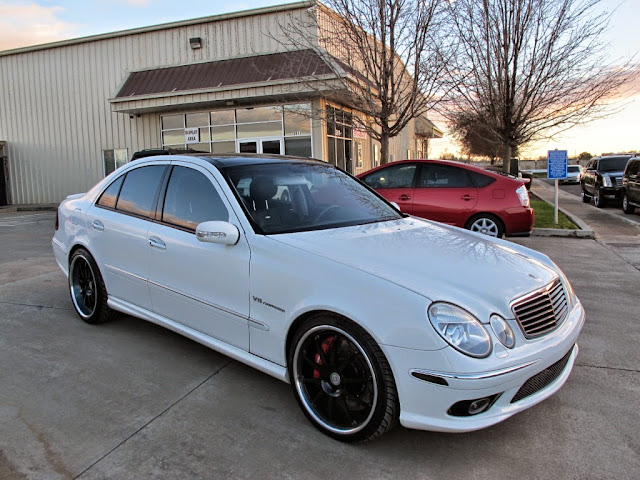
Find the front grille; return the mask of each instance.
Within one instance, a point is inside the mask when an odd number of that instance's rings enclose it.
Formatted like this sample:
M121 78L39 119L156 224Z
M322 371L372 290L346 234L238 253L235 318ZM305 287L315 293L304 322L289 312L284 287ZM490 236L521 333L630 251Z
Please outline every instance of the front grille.
M572 353L573 349L571 349L564 357L557 362L546 369L527 380L515 395L510 403L514 403L536 393L550 384L562 373Z
M512 305L512 310L527 339L538 337L548 333L558 327L565 318L568 312L568 307L566 293L560 280L557 279L545 287L522 298L515 301Z

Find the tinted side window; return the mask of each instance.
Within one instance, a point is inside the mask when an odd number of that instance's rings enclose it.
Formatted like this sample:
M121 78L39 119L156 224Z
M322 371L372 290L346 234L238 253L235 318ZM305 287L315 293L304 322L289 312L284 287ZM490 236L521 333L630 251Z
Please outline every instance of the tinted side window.
M637 175L640 168L640 160L631 160L633 161L629 161L628 165L627 165L625 174L629 176L636 175Z
M471 179L474 185L478 188L482 188L487 186L494 182L496 179L492 177L476 172L472 171L467 171L467 172Z
M149 216L162 178L163 173L166 167L162 165L156 165L139 168L129 171L126 176L117 201L116 207L118 210L143 216Z
M421 174L418 186L430 188L453 188L474 187L465 169L458 168L453 166L432 164L427 164L422 166Z
M102 194L98 200L97 204L104 207L111 208L115 208L116 204L117 197L124 178L124 174L110 184L107 188Z
M372 173L366 176L362 179L366 184L375 189L380 188L412 188L416 168L416 164L402 164L385 168Z
M168 223L192 230L201 222L217 220L222 221L228 221L229 217L228 212L215 187L205 175L191 168L176 166L173 170L170 178L165 197L162 220Z

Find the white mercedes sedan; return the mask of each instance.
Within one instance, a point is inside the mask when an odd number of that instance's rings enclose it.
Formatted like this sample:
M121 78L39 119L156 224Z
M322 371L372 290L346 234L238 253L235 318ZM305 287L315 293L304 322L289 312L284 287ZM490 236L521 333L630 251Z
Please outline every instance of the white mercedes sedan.
M566 277L547 256L518 245L438 223L407 216L363 184L325 162L278 156L157 156L134 161L117 170L84 194L72 195L60 204L52 245L58 265L67 276L72 304L83 321L93 324L104 322L121 312L161 325L292 385L294 395L308 420L323 433L346 442L372 440L399 423L409 428L449 432L471 431L493 425L551 396L568 380L578 351L576 342L585 320L584 310Z

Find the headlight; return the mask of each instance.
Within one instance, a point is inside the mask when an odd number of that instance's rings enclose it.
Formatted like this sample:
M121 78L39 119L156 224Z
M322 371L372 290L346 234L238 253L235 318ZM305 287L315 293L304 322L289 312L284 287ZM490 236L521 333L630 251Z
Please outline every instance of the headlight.
M498 315L494 314L490 318L490 324L492 329L494 333L498 339L505 347L509 348L513 348L515 344L515 336L513 331L506 321Z
M607 176L603 176L603 186L607 187L611 187L612 185L611 177Z
M561 276L563 284L565 288L568 299L568 304L569 302L570 309L577 304L577 297L571 284L565 274L561 272Z
M446 342L461 352L472 357L479 358L486 357L491 351L492 345L490 336L483 326L476 318L466 311L452 304L438 302L432 304L428 310L428 317L435 329Z

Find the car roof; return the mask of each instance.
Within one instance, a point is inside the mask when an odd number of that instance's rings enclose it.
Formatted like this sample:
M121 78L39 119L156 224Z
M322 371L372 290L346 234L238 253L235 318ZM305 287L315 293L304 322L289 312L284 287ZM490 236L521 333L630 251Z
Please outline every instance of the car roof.
M207 162L219 169L236 166L267 164L301 163L331 165L325 162L315 159L282 155L258 154L239 153L229 154L211 154L207 153L181 154L170 155L170 158L166 158L169 154L158 153L158 154L144 157L144 160L154 160L154 157L162 157L163 160L173 161L181 159L192 159L197 158Z

